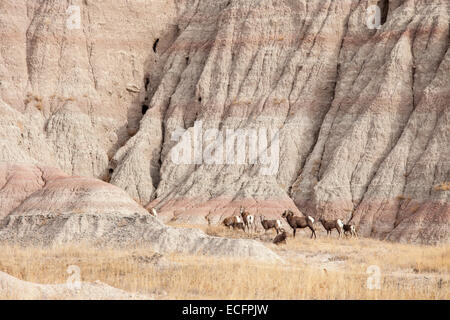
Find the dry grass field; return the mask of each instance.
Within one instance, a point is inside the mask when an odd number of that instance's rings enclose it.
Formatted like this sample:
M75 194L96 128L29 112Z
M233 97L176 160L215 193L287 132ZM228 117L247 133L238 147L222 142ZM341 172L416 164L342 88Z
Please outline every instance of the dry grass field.
M446 246L434 247L399 244L369 239L336 239L336 234L330 239L321 234L317 240L308 239L310 233L302 230L296 239L289 237L286 245L276 246L269 242L274 234L252 236L276 251L286 263L272 264L248 260L199 256L168 255L163 258L164 263L155 264L152 257L154 253L144 248L125 249L111 248L95 248L82 245L47 248L25 248L6 246L0 247L0 270L20 279L40 283L64 283L68 277L67 267L74 264L80 268L82 281L93 281L98 280L126 291L152 295L157 299L446 299L450 299L450 248ZM252 237L240 232L233 232L221 227L200 227L210 235L248 238ZM368 277L375 275L366 273L368 266L378 266L380 271L380 289L367 289Z

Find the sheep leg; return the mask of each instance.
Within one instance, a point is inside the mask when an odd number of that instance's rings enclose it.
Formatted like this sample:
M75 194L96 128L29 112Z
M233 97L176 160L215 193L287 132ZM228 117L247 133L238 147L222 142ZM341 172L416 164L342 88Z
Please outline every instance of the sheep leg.
M311 238L312 240L313 236L316 238L317 238L314 228L310 226L308 226L311 230L312 231Z
M315 238L317 238L313 224L310 222L306 225L310 228L311 232L312 230L311 239L314 235Z

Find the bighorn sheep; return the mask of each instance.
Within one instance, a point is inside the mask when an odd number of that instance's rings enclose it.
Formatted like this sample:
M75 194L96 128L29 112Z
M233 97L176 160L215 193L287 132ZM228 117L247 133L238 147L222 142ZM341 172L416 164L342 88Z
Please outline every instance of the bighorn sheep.
M286 240L287 236L286 232L282 227L280 230L281 233L276 236L273 241L273 243L278 245L282 243L286 244Z
M344 232L344 236L345 234L347 237L347 233L350 232L350 237L354 237L357 238L358 236L356 231L356 227L352 224L350 222L346 224L344 224L343 228Z
M151 209L150 207L149 213L153 216L157 218L158 216L156 208L152 207Z
M223 220L222 224L229 228L238 229L242 229L245 233L245 227L242 218L238 216L230 216L232 217L228 217Z
M248 212L244 210L244 209L241 205L240 210L240 214L246 227L248 231L249 232L255 230L256 232L256 226L254 222L254 216Z
M275 229L277 236L282 228L282 222L279 220L266 220L264 216L260 214L260 218L261 224L266 232L271 229Z
M336 229L339 235L338 237L341 238L343 231L344 224L343 224L342 220L339 219L326 221L322 216L319 220L320 221L327 232L327 236L330 235L333 229Z
M245 226L243 222L237 222L233 224L233 229L240 229L245 232Z
M312 231L311 238L313 237L317 238L313 224L315 219L310 216L304 216L302 217L298 216L294 216L293 212L291 210L287 210L283 212L282 217L286 219L286 220L293 230L293 235L295 239L295 237L297 228L304 228L308 227Z

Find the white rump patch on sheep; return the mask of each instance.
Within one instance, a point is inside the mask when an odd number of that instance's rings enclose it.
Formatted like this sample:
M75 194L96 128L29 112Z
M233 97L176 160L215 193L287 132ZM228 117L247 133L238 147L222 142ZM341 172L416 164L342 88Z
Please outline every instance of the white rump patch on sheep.
M282 224L280 220L276 220L276 223L277 227L281 229L282 228Z
M343 228L344 224L343 223L339 218L337 221L337 222L340 228Z
M313 224L314 222L314 218L313 218L310 216L308 216L308 218Z

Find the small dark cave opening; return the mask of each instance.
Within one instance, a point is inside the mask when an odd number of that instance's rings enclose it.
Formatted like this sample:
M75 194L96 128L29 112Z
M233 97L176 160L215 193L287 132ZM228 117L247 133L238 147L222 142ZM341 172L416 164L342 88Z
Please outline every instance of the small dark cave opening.
M144 115L145 115L149 108L150 107L146 104L142 104L141 111L143 116Z
M377 4L381 11L381 25L385 24L387 20L387 17L389 13L389 0L379 0Z

